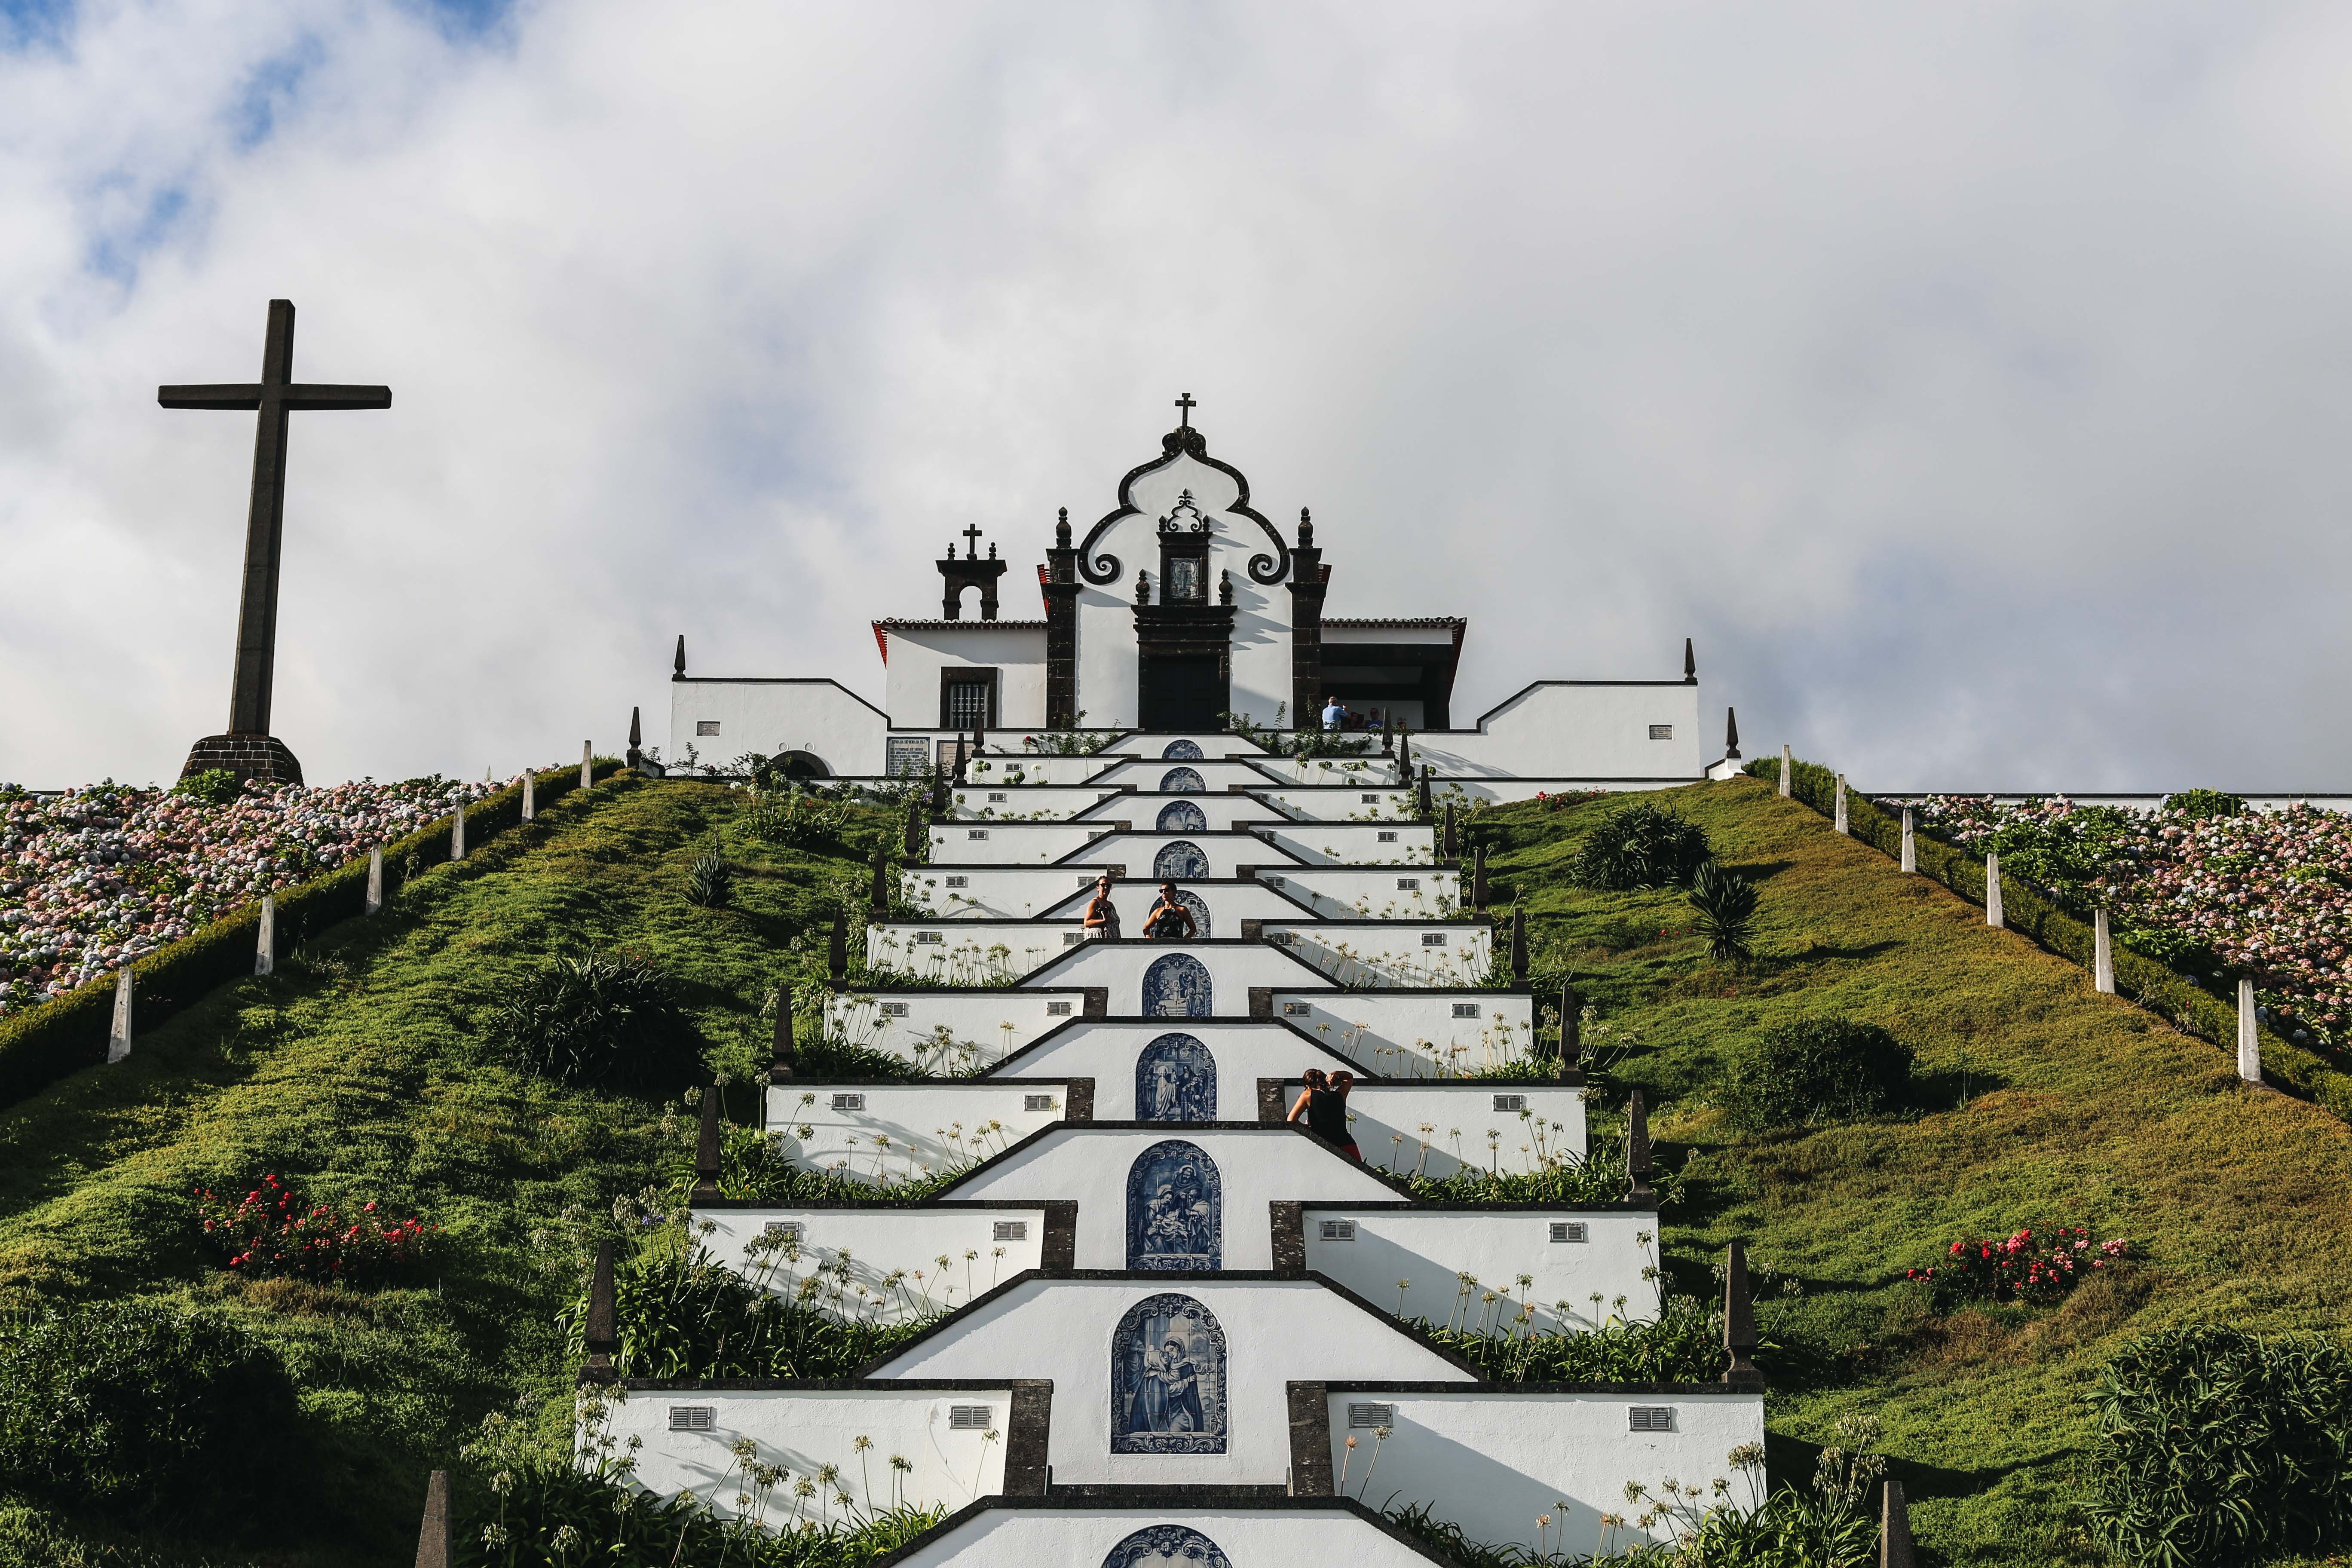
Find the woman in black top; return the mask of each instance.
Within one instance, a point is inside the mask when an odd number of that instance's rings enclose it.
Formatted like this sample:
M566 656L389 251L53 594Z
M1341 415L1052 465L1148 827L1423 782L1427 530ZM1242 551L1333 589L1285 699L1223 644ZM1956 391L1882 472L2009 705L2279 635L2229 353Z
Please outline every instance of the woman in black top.
M1295 1123L1304 1118L1308 1131L1338 1146L1346 1156L1361 1162L1360 1151L1349 1126L1345 1102L1352 1085L1352 1074L1343 1070L1327 1076L1319 1069L1309 1068L1303 1074L1305 1088L1291 1110L1287 1120Z
M1175 882L1170 881L1161 883L1160 898L1147 916L1144 932L1147 938L1168 940L1189 938L1197 934L1196 922L1180 899Z
M1095 895L1085 911L1083 925L1088 936L1104 940L1117 940L1120 935L1118 911L1111 898L1112 879L1107 873L1097 878Z

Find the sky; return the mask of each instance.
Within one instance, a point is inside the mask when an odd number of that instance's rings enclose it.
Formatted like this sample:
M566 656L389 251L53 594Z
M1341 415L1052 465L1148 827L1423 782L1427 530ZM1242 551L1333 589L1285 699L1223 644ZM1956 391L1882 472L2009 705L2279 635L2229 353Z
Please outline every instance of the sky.
M633 704L663 733L674 638L701 675L828 675L879 699L874 616L927 613L941 545L976 523L1018 563L1040 560L1057 507L1098 517L1191 392L1212 453L1244 468L1269 517L1312 506L1333 575L1328 614L1469 616L1454 713L1475 716L1534 679L1674 679L1694 637L1709 731L1733 704L1750 756L1790 744L1874 789L2351 791L2352 9L2339 5L1630 4L713 5L0 0L0 778L34 787L173 778L191 742L226 725L253 416L158 408L157 384L254 379L268 299L297 302L297 378L390 384L392 409L293 416L274 721L312 780L512 772L621 744Z

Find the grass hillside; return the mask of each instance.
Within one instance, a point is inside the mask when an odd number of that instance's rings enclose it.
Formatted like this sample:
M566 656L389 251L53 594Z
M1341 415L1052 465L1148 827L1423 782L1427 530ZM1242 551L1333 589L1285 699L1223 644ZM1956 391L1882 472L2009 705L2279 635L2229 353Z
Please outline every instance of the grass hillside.
M1975 1565L2101 1562L2073 1516L2095 1367L2126 1336L2185 1322L2340 1333L2352 1303L2352 1129L2317 1107L2238 1083L2231 1058L2092 989L2087 974L2012 934L1986 928L1981 911L1832 830L1820 816L1749 778L1658 795L1707 830L1719 857L1759 883L1762 963L1745 974L1709 963L1679 893L1609 894L1570 888L1562 874L1578 839L1622 797L1552 809L1535 802L1479 817L1496 885L1525 900L1539 972L1572 968L1605 1026L1600 1049L1627 1048L1612 1077L1646 1091L1667 1163L1689 1163L1690 1195L1665 1227L1677 1274L1696 1288L1724 1242L1743 1237L1766 1279L1762 1307L1775 1475L1800 1480L1842 1415L1876 1415L1933 1560ZM1776 1136L1736 1139L1711 1101L1730 1042L1779 1021L1819 1015L1883 1025L1917 1054L1913 1102L1898 1114ZM2145 1261L2088 1281L2058 1308L1978 1307L1937 1316L1905 1268L1932 1265L1950 1240L2063 1224L2129 1238Z
M730 830L724 848L737 873L730 908L698 908L684 898L690 866L734 806L715 786L625 781L567 798L464 861L420 876L376 920L347 921L280 962L273 976L237 983L139 1039L128 1063L79 1074L0 1114L0 1311L20 1313L45 1298L146 1295L218 1309L257 1331L289 1364L300 1397L299 1431L278 1449L216 1456L223 1469L262 1464L284 1469L282 1509L256 1531L265 1549L124 1537L0 1499L0 1563L407 1563L428 1468L446 1464L493 1407L559 1415L570 1383L551 1321L576 1286L574 1252L533 1233L563 1230L562 1215L609 1216L614 1197L677 1178L684 1137L654 1100L587 1093L512 1071L489 1041L501 997L550 954L622 943L656 955L676 977L712 1064L743 1079L769 1049L761 1008L786 971L791 939L831 916L826 884L858 874L839 844L787 852ZM427 1278L411 1288L365 1291L231 1276L204 1249L190 1195L199 1184L239 1195L271 1173L318 1197L424 1216L446 1230Z

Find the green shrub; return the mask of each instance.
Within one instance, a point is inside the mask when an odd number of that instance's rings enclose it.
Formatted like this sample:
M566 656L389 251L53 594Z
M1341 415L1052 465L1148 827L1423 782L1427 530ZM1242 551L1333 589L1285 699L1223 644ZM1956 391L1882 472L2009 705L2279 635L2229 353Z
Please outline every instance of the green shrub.
M1719 1100L1733 1129L1745 1131L1763 1131L1872 1114L1896 1101L1907 1083L1911 1063L1910 1050L1879 1026L1822 1017L1779 1025L1737 1044Z
M234 773L225 769L210 769L184 777L170 792L215 805L225 805L235 799L241 790Z
M1744 963L1752 956L1753 924L1759 896L1754 884L1709 859L1699 866L1694 877L1690 900L1698 916L1697 929L1708 941L1710 956L1718 962Z
M2352 1348L2311 1337L2266 1338L2216 1325L2162 1331L2133 1341L2103 1371L2092 1395L2099 1427L2087 1469L2093 1482L2089 1515L2100 1536L2128 1562L2180 1568L2244 1563L2293 1553L2325 1552L2352 1541Z
M2178 813L2198 818L2242 815L2246 809L2246 802L2242 796L2203 787L2169 795L2164 800L2162 809L2168 813Z
M731 893L732 876L725 860L719 853L715 837L710 848L694 860L689 868L686 894L688 901L699 907L723 907L729 902Z
M105 1301L49 1310L0 1330L0 1474L11 1487L71 1509L88 1509L121 1521L170 1521L229 1526L257 1517L281 1527L299 1446L292 1441L295 1405L292 1385L278 1359L243 1330L218 1315L188 1313L147 1301Z
M1622 807L1603 817L1586 836L1570 863L1569 876L1577 884L1606 891L1689 886L1699 866L1712 858L1712 850L1704 830L1672 810L1643 801Z
M654 1094L677 1090L698 1078L701 1066L699 1042L678 1004L667 973L650 957L627 950L555 956L505 998L499 1026L501 1037L522 1070L573 1084Z
M1486 1379L1497 1382L1638 1383L1700 1383L1720 1379L1729 1364L1720 1311L1692 1297L1667 1296L1656 1321L1632 1321L1608 1315L1595 1329L1560 1332L1525 1333L1512 1328L1525 1304L1503 1290L1481 1291L1473 1284L1465 1287L1456 1326L1439 1326L1426 1319L1413 1320L1413 1327L1476 1366ZM1606 1306L1596 1298L1591 1304L1591 1316L1602 1320Z

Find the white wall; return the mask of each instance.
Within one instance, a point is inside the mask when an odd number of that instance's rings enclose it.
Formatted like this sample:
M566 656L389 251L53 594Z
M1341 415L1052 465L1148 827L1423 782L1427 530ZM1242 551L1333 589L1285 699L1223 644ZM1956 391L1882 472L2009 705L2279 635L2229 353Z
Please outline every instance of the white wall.
M1243 880L1181 879L1180 889L1198 898L1208 909L1211 929L1204 934L1220 938L1239 936L1243 921L1296 921L1305 913L1300 906L1256 879ZM1127 878L1115 882L1111 896L1126 933L1140 934L1148 913L1158 900L1159 885L1147 878ZM1093 895L1091 883L1046 912L1054 918L1080 921Z
M1088 1078L1095 1079L1095 1118L1105 1122L1136 1119L1135 1068L1141 1048L1162 1034L1180 1031L1202 1042L1216 1064L1216 1119L1231 1122L1256 1119L1256 1084L1259 1078L1297 1079L1307 1066L1327 1070L1348 1064L1314 1039L1276 1023L1252 1023L1234 1020L1152 1020L1136 1022L1085 1021L1059 1032L992 1070L1004 1079Z
M1265 924L1263 938L1305 961L1340 984L1472 986L1485 982L1494 946L1492 927L1483 921L1438 923L1430 921L1360 920L1344 921L1291 921Z
M1397 757L1382 755L1376 747L1360 755L1308 758L1268 758L1262 765L1268 774L1285 784L1307 786L1362 789L1400 784ZM1417 763L1420 749L1417 734L1414 738L1414 752Z
M981 1303L877 1369L882 1377L951 1378L986 1376L1051 1379L1054 1384L1049 1458L1056 1484L1284 1485L1290 1464L1286 1382L1382 1378L1408 1381L1469 1382L1470 1375L1376 1313L1366 1311L1312 1280L1236 1280L1207 1275L1146 1275L1108 1279L1030 1280ZM1222 1327L1228 1355L1229 1439L1224 1454L1111 1454L1111 1344L1122 1313L1149 1296L1180 1292L1202 1303Z
M1213 1005L1216 1016L1246 1016L1250 986L1307 988L1321 985L1323 977L1280 949L1258 942L1146 940L1133 933L1120 940L1090 942L1066 950L1034 978L1041 984L1108 987L1108 1012L1115 1016L1143 1016L1142 984L1149 968L1171 952L1186 952L1202 963L1211 978Z
M1088 809L1122 798L1122 793L1084 785L1051 785L1016 784L1009 777L1000 782L982 777L956 789L952 798L952 812L957 818L977 820L1002 819L1060 820L1076 817ZM1013 763L1003 771L1009 773L1021 765Z
M1385 1077L1474 1072L1525 1058L1532 1038L1532 997L1522 994L1433 989L1418 992L1277 992L1274 999L1276 1016L1318 1036L1371 1072ZM1454 1006L1477 1005L1478 1018L1454 1018Z
M1411 919L1420 917L1449 918L1457 912L1464 895L1461 874L1444 867L1413 868L1311 866L1273 868L1260 873L1260 879L1306 905L1314 913L1333 918Z
M1129 875L1140 879L1151 878L1157 856L1167 845L1181 841L1197 847L1207 862L1211 878L1233 878L1238 866L1286 865L1294 858L1249 832L1175 834L1146 831L1139 826L1136 832L1104 837L1081 846L1069 856L1066 863L1075 866L1119 864L1127 867Z
M965 822L934 826L929 831L929 860L934 864L1041 864L1057 862L1089 842L1116 831L1107 824L1084 825L1055 821Z
M1084 1013L1083 998L1073 990L1056 994L1022 988L989 987L981 989L845 994L835 996L828 1005L830 1026L853 1044L898 1055L922 1071L940 1075L968 1072L992 1063L1050 1029Z
M1280 814L1253 795L1229 793L1188 793L1170 795L1139 792L1110 795L1081 815L1089 819L1130 820L1138 829L1154 829L1163 810L1179 801L1195 806L1206 820L1208 831L1230 831L1244 824L1276 822Z
M1119 761L1116 753L1066 755L1031 752L1024 747L1022 735L1002 731L985 736L986 752L968 763L968 777L974 785L1001 784L1017 773L1025 783L1034 785L1072 786L1088 784Z
M1127 1269L1126 1181L1129 1170L1146 1149L1175 1138L1197 1145L1217 1167L1222 1180L1222 1263L1228 1269L1272 1269L1270 1205L1276 1201L1394 1200L1397 1193L1357 1165L1288 1126L1219 1127L1212 1124L1156 1123L1141 1128L1070 1126L956 1184L951 1193L959 1199L1041 1202L1050 1198L1078 1200L1076 1265L1079 1269Z
M834 774L879 774L885 769L886 715L833 680L814 679L773 680L690 679L671 681L672 712L665 759L673 765L682 763L690 745L701 763L725 764L750 752L770 756L783 751L803 751L821 758ZM718 721L719 736L697 736L698 721Z
M1008 1083L974 1079L942 1082L866 1082L837 1084L805 1079L767 1086L763 1124L778 1152L797 1166L837 1172L871 1182L919 1179L992 1157L1031 1133L1062 1120L1066 1111L1066 1088L1060 1082ZM835 1109L835 1098L845 1094L863 1098L864 1110ZM1035 1095L1049 1096L1050 1104L1032 1111L1025 1103Z
M1182 766L1200 775L1209 794L1231 793L1231 785L1242 785L1246 790L1260 789L1278 781L1278 775L1269 770L1278 766L1276 759L1242 760L1238 759L1217 760L1216 748L1204 746L1205 761L1160 759L1158 754L1157 737L1150 737L1139 747L1151 754L1139 757L1122 746L1123 758L1090 782L1118 785L1133 784L1140 791L1156 791L1169 771Z
M1638 1515L1623 1496L1627 1482L1641 1482L1655 1492L1664 1479L1707 1488L1718 1476L1734 1482L1733 1501L1748 1508L1758 1502L1727 1457L1736 1448L1764 1440L1764 1411L1761 1394L1724 1393L1558 1394L1388 1392L1371 1388L1330 1391L1328 1403L1335 1479L1346 1464L1345 1495L1362 1490L1372 1506L1428 1502L1433 1513L1486 1544L1534 1543L1538 1514L1552 1513L1555 1547L1563 1523L1569 1547L1587 1552L1599 1542L1601 1512ZM1372 1468L1373 1432L1356 1428L1359 1447L1350 1459L1344 1449L1351 1402L1392 1405L1395 1415ZM1630 1432L1630 1409L1635 1405L1672 1408L1674 1431ZM1619 1548L1641 1536L1619 1535Z
M1349 823L1318 823L1274 826L1258 829L1258 836L1307 864L1384 865L1389 864L1434 865L1437 858L1437 828L1404 823L1391 826Z
M1697 780L1706 763L1719 753L1720 728L1702 735L1697 686L1688 683L1577 683L1544 681L1528 688L1480 717L1474 731L1430 731L1412 737L1416 754L1433 764L1439 774ZM1670 725L1672 739L1653 740L1650 726Z
M919 1206L711 1206L694 1209L694 1217L715 1227L700 1239L711 1256L765 1289L839 1317L882 1323L900 1322L959 1307L1023 1271L1042 1267L1045 1212L1042 1207L987 1206L944 1203ZM798 1226L798 1242L772 1241L771 1226ZM1000 1237L999 1231L1009 1225L1022 1234Z
M992 667L1000 669L997 728L1041 726L1045 722L1045 635L1043 627L978 621L978 594L966 592L966 607L973 618L956 629L886 627L887 708L901 726L929 728L940 724L940 677L942 668ZM1020 598L1031 588L1008 574L1005 583L1010 597Z
M985 866L967 862L921 866L901 872L902 894L915 908L931 910L947 919L1000 917L1028 918L1062 904L1083 889L1090 889L1100 867Z
M787 1527L796 1521L790 1480L750 1510L736 1507L743 1472L730 1446L745 1437L756 1444L758 1462L785 1465L796 1479L833 1464L840 1468L838 1486L866 1508L888 1505L892 1496L890 1456L903 1457L914 1468L900 1481L907 1502L957 1507L1002 1489L1010 1388L941 1391L882 1387L726 1391L689 1386L673 1389L631 1387L609 1413L609 1428L625 1446L631 1436L644 1438L634 1479L658 1496L690 1490L725 1518L753 1512L770 1526ZM990 1405L998 1435L992 1442L982 1431L949 1430L950 1405ZM668 1413L673 1406L707 1406L715 1409L713 1431L670 1431ZM873 1441L862 1462L854 1440L861 1436ZM822 1512L811 1499L802 1518L818 1519Z
M897 921L866 926L866 961L925 983L951 985L985 984L1003 974L1025 975L1084 937L1083 928L1075 918L1052 923L1028 920Z
M1658 1286L1643 1275L1656 1264L1657 1214L1602 1210L1465 1208L1457 1209L1323 1207L1308 1203L1304 1215L1307 1266L1407 1321L1423 1316L1442 1326L1483 1327L1495 1335L1588 1331L1616 1315L1630 1321L1655 1319L1660 1308ZM1563 1221L1584 1225L1586 1241L1551 1241L1552 1226ZM1326 1220L1354 1226L1351 1239L1325 1238ZM1522 1306L1532 1314L1528 1326L1517 1321ZM1499 1298L1490 1305L1482 1299L1490 1291Z
M1557 1082L1420 1079L1357 1081L1349 1098L1349 1122L1368 1163L1444 1178L1465 1163L1512 1173L1538 1169L1546 1157L1562 1152L1580 1161L1589 1148L1583 1088ZM1303 1084L1293 1074L1283 1087L1286 1104L1294 1101ZM1526 1115L1496 1107L1515 1098L1524 1102Z
M1236 1568L1430 1568L1431 1559L1349 1510L1339 1509L1106 1509L1064 1506L1049 1509L988 1509L898 1560L903 1568L1096 1568L1129 1535L1151 1526L1179 1525L1209 1539Z
M1362 788L1292 786L1257 791L1262 798L1279 805L1286 815L1304 820L1320 821L1374 820L1411 820L1417 805L1416 790L1368 784Z

